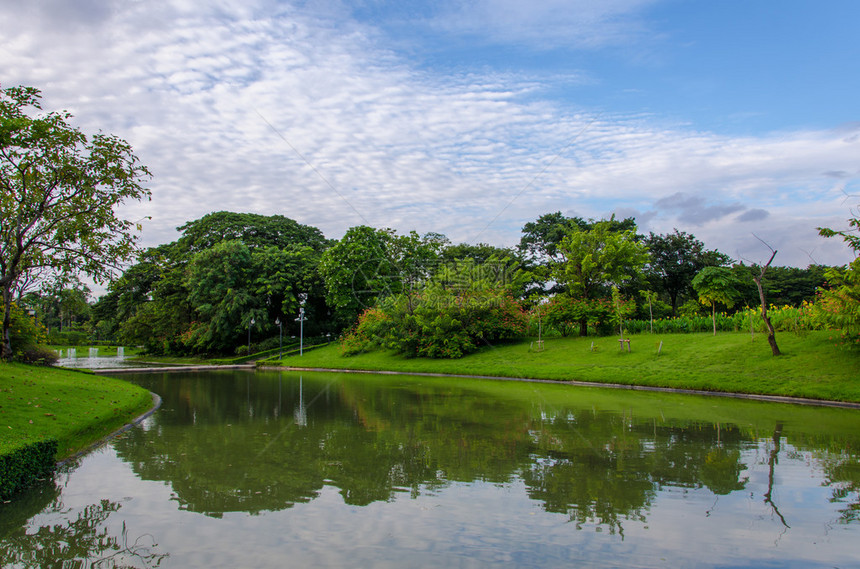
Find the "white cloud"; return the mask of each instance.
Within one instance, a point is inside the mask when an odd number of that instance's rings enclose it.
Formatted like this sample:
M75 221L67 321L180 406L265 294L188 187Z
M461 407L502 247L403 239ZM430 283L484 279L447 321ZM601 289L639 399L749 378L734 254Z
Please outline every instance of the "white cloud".
M495 43L523 43L546 49L561 46L571 46L593 48L625 44L634 39L644 37L648 29L637 15L646 7L655 4L657 0L603 0L599 2L588 0L543 0L539 2L523 2L519 0L476 0L471 2L451 3L439 10L439 14L433 21L434 25L450 33L476 36L482 40Z
M842 191L856 183L859 127L850 124L832 131L786 132L757 137L731 138L659 121L655 117L591 114L542 98L539 80L495 73L443 76L416 69L384 48L375 30L334 18L336 4L321 17L288 5L223 1L211 9L192 1L129 3L120 10L106 10L89 3L97 19L58 32L60 22L40 19L52 5L35 2L26 12L0 5L0 15L16 24L0 30L0 60L4 61L3 85L22 83L43 88L46 108L69 108L86 130L105 130L127 139L154 174L152 203L126 205L123 213L133 220L152 215L142 238L149 245L176 239L175 227L215 210L278 213L321 228L328 237L339 237L348 227L360 224L446 233L451 239L513 245L524 223L556 209L585 217L602 217L616 211L637 211L642 231L666 232L678 226L731 255L761 244L750 235L751 229L780 248L780 262L805 265L811 249L822 263L844 263L850 255L838 242L824 242L815 236L815 226L841 225L848 214ZM683 207L664 207L676 194L684 197ZM613 4L613 9L636 8L640 2Z

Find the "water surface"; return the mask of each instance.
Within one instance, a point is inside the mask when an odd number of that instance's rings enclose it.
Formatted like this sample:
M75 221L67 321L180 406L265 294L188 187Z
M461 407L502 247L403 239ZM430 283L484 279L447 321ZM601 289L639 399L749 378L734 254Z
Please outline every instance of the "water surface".
M857 411L616 390L479 380L326 374L226 371L140 375L130 378L162 396L164 406L144 424L67 467L52 480L0 508L0 566L7 567L627 567L857 567L860 532L860 415Z

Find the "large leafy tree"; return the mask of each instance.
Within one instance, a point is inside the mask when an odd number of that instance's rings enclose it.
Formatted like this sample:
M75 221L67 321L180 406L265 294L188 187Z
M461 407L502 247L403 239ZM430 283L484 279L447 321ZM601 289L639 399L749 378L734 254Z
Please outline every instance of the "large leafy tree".
M679 298L692 293L692 280L705 266L724 266L732 262L728 256L715 250L707 250L704 244L692 235L676 229L671 233L658 235L652 232L644 239L651 255L647 270L649 278L659 291L668 297L672 310L672 315L676 317Z
M23 280L35 272L46 269L63 274L87 273L97 281L108 280L117 264L131 258L136 251L133 223L118 216L114 208L126 201L148 198L150 192L141 185L150 175L127 142L114 136L100 133L89 137L68 122L73 117L67 112L41 113L40 92L33 87L11 87L0 91L0 271L0 285L4 308L1 358L7 359L13 354L9 333L13 293Z
M543 294L559 293L564 290L563 286L552 278L557 264L565 262L566 258L560 247L563 240L571 231L591 231L598 222L608 224L608 229L614 232L635 231L636 227L635 221L633 217L617 220L614 216L609 220L600 221L586 220L577 216L567 217L559 211L542 215L536 221L526 223L522 229L522 235L518 248L520 254L533 274L533 287L539 288Z
M144 345L153 353L231 352L247 338L248 324L254 318L254 338L279 334L275 320L282 322L284 333L297 332L298 293L307 293L306 312L309 319L304 330L309 334L325 332L329 323L323 298L323 288L316 271L321 251L328 242L317 228L300 224L286 217L226 212L217 212L185 224L178 229L184 233L175 242L147 250L121 278L111 284L109 291L95 307L104 331L116 334L122 342Z
M294 220L281 215L264 216L259 214L220 211L208 214L199 219L187 222L177 229L182 233L176 244L177 252L184 254L193 254L206 250L223 241L239 241L252 248L272 246L280 248L295 244L310 247L316 251L321 252L331 244L318 228L298 223Z
M638 240L634 229L624 230L615 230L612 219L596 222L590 230L574 229L570 230L558 246L558 250L563 260L556 265L553 275L557 281L564 284L572 297L584 300L590 300L608 294L607 287L611 285L619 286L633 278L647 262L649 257L647 247ZM580 336L587 335L588 318L584 317L580 319Z
M432 235L428 238L421 238L413 231L406 235L398 235L392 229L378 229L367 226L356 226L347 230L344 236L322 255L319 270L325 284L327 303L336 310L337 318L344 324L351 324L362 310L374 306L378 298L399 295L415 287L432 273L438 264L444 242Z
M233 347L252 322L256 330L271 329L276 320L286 323L291 322L300 305L300 295L310 287L315 275L316 258L311 247L292 246L283 250L273 246L252 249L240 241L232 240L218 243L211 248L195 255L188 267L186 279L190 301L198 317L191 328L186 342L196 351L226 351Z

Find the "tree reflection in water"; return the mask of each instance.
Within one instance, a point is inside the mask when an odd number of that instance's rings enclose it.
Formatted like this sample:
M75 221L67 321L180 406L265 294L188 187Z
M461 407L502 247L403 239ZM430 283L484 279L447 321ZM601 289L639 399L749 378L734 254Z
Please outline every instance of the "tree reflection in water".
M456 482L488 481L502 484L521 478L530 497L541 502L546 511L567 514L578 528L587 522L621 532L623 519L644 520L649 508L661 487L708 488L717 495L745 488L741 449L754 444L752 436L731 425L641 419L629 414L566 406L551 411L519 399L498 399L452 384L442 389L416 384L382 388L373 382L345 381L332 384L298 378L288 382L240 379L175 376L146 386L162 395L166 403L149 429L133 431L114 445L142 479L169 481L182 508L216 517L235 510L255 513L285 509L315 499L325 485L336 486L347 504L358 505L390 500L400 491L415 495Z
M240 556L248 539L261 539L260 560L269 555L274 568L284 550L309 560L320 554L331 554L330 568L358 561L372 566L377 551L411 553L453 542L449 555L506 555L517 550L536 567L571 559L568 553L611 543L630 550L654 548L656 560L671 555L675 537L708 536L719 557L712 566L735 566L745 556L769 563L776 552L759 548L776 530L792 537L778 544L808 562L798 540L817 540L819 524L858 523L860 419L856 412L709 398L472 380L219 372L139 377L135 380L164 398L161 411L111 444L119 471L156 482L158 500L124 502L123 492L74 510L63 505L53 484L29 504L19 500L14 520L0 508L0 554L15 567L52 566L56 556L72 567L158 566L166 557L148 534L133 539L121 522L197 528L197 544L211 535ZM161 535L177 566L212 566L212 552L187 543L181 531ZM363 536L366 556L335 553L356 533ZM741 537L732 532L746 523L755 528ZM158 510L158 521L140 516ZM379 520L389 531L375 535ZM428 502L442 507L429 514Z
M39 508L43 515L59 515L63 521L40 526L36 515L30 523L10 524L4 522L0 539L0 566L22 569L39 568L88 569L111 568L156 568L168 554L156 552L158 545L150 534L133 537L124 521L118 534L109 522L110 516L121 508L121 504L110 500L103 500L80 509L67 508L58 495L60 491L52 480L40 488L33 489L17 499L37 502L40 498L49 497L50 503Z

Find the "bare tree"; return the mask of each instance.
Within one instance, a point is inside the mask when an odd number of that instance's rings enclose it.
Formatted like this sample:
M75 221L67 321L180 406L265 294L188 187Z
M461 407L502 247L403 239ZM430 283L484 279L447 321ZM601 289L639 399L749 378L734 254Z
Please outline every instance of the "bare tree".
M775 337L775 330L767 314L767 302L765 293L763 288L762 281L766 272L777 253L770 245L758 237L753 235L773 252L767 263L761 267L760 275L753 277L758 289L761 305L761 315L768 331L767 339L774 356L779 356L781 353L778 347Z

